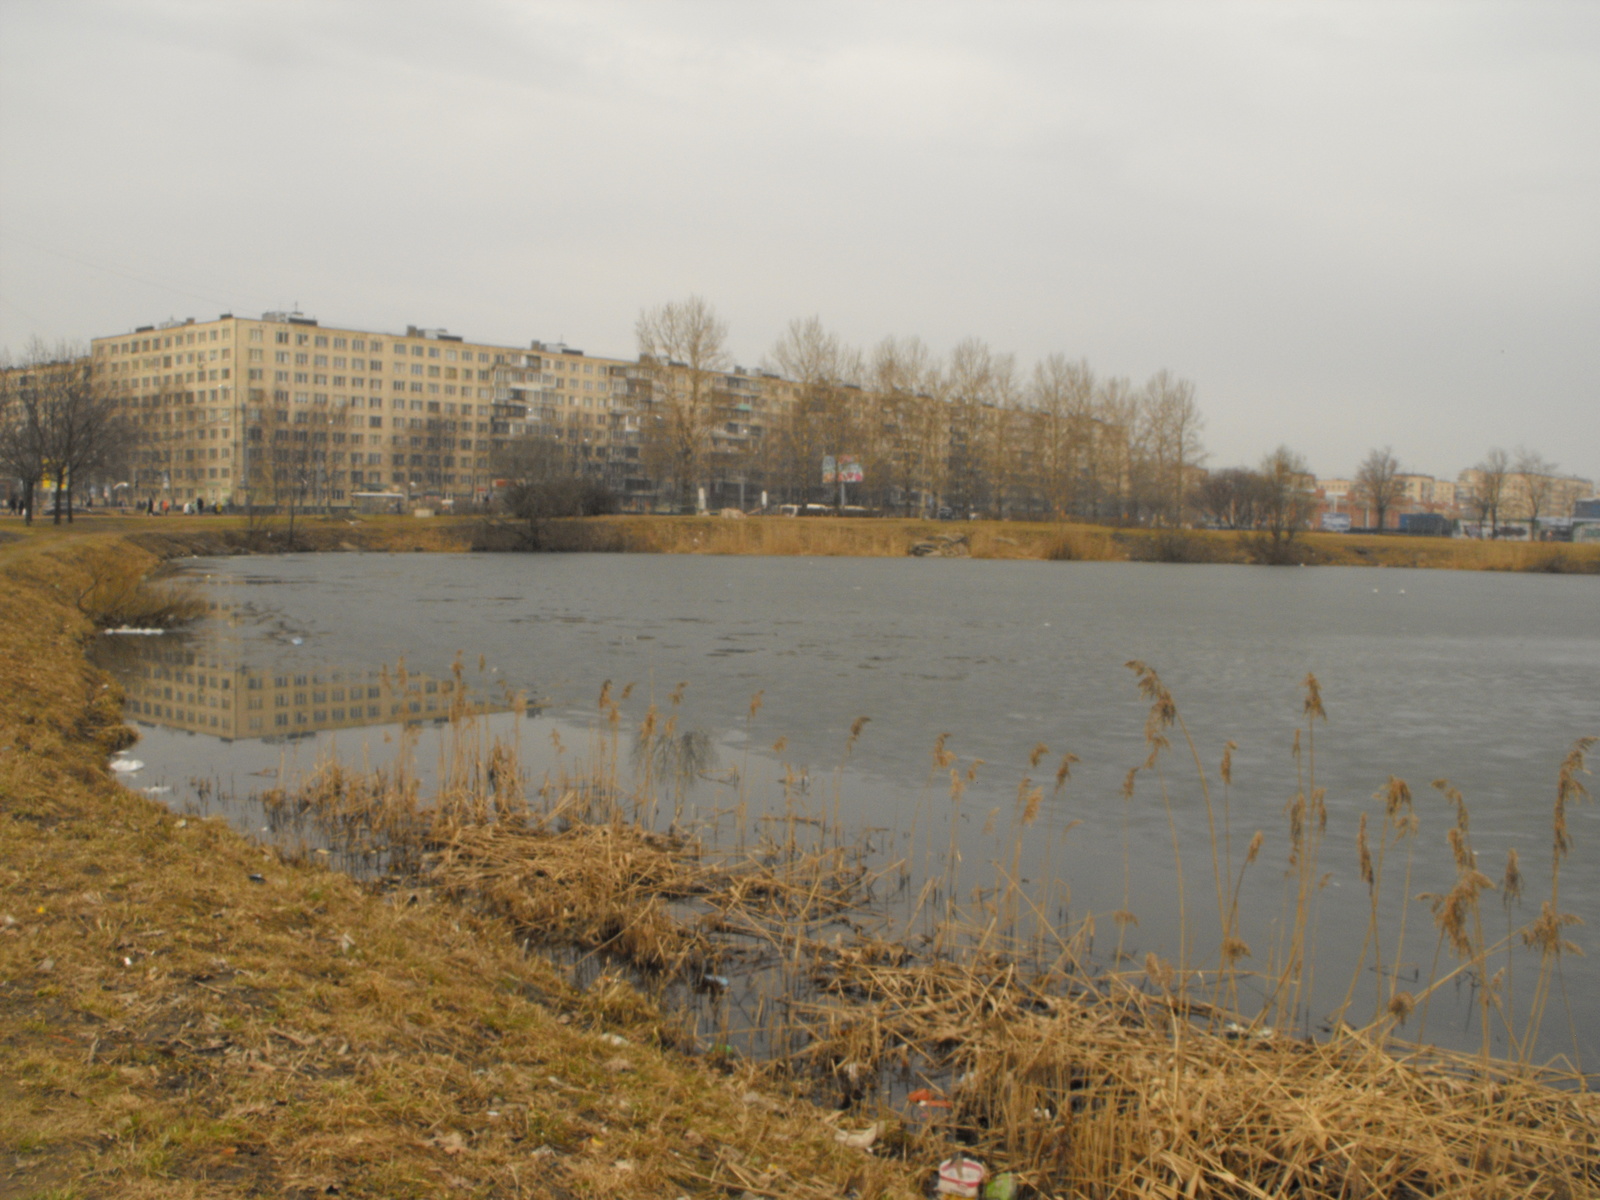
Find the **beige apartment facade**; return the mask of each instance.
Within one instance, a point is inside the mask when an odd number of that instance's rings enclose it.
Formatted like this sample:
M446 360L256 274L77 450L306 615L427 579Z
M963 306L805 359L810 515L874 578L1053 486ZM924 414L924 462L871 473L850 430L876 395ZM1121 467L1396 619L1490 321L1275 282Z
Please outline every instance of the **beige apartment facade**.
M265 313L258 319L225 314L212 321L169 322L90 342L95 382L124 403L143 433L123 499L136 504L230 506L291 503L315 509L352 508L366 498L402 506L418 502L479 503L494 492L493 450L498 440L533 432L562 437L605 460L627 400L626 361L592 358L573 348L534 343L528 348L472 341L441 329L408 327L402 335L326 325L298 313Z

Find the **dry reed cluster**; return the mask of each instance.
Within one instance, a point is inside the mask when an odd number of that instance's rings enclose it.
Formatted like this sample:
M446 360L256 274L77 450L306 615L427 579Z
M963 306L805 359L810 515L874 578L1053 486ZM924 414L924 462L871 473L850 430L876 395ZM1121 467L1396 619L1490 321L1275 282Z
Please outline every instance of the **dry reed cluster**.
M1280 933L1256 971L1238 919L1241 882L1261 853L1260 830L1235 859L1230 744L1213 779L1160 676L1144 663L1129 663L1148 705L1145 759L1127 776L1125 798L1153 786L1168 817L1176 875L1186 867L1174 815L1174 748L1184 751L1206 811L1219 943L1210 953L1195 943L1184 911L1175 962L1148 955L1141 970L1126 967L1121 945L1134 914L1114 912L1119 947L1109 969L1089 955L1094 920L1056 930L1018 883L1021 844L1038 815L1043 788L1023 778L1013 819L1014 854L969 907L955 900L954 832L944 872L926 877L897 936L870 932L878 882L908 875L905 862L871 865L865 842L842 836L836 778L832 817L803 812L786 785L782 811L754 822L741 794L735 847L689 833L683 779L703 770L671 713L650 708L635 731L632 778L623 771L621 705L606 687L589 756L556 778L525 779L515 744L487 737L469 704L458 702L435 796L425 797L408 771L351 773L329 763L302 789L272 799L312 818L322 832L388 856L432 888L513 922L525 937L602 951L662 982L713 980L729 960L758 985L738 1002L745 1043L766 1048L769 1072L874 1120L878 1148L929 1162L959 1144L1019 1173L1043 1194L1109 1196L1590 1195L1600 1189L1600 1108L1582 1076L1532 1061L1574 917L1560 909L1560 864L1571 847L1566 812L1583 798L1589 738L1578 742L1560 768L1553 824L1554 885L1534 922L1489 935L1482 900L1496 885L1477 868L1465 799L1445 780L1435 784L1455 816L1448 835L1457 881L1449 891L1425 898L1434 916L1435 966L1425 986L1403 991L1393 970L1405 945L1384 946L1380 908L1391 893L1406 913L1418 828L1409 787L1393 779L1384 791L1376 847L1363 814L1356 844L1371 907L1365 945L1327 1040L1287 1034L1305 1021L1316 973L1315 932L1329 811L1316 772L1316 726L1326 718L1317 681L1309 676L1294 750L1302 775L1286 810L1289 850ZM1394 1032L1444 984L1469 977L1483 1040L1477 1055L1403 1045ZM1538 954L1538 977L1527 1012L1512 1013L1499 960L1515 942ZM949 773L955 806L982 764L961 768L941 738L933 766ZM1350 1024L1367 971L1375 976L1371 1021ZM1247 976L1265 998L1256 1014L1242 1012L1239 985ZM1498 885L1509 900L1521 892L1515 855ZM1490 1056L1491 1035L1505 1030L1515 1051L1509 1060ZM727 1010L709 1038L716 1045L730 1038ZM1404 877L1398 888L1384 877L1402 853ZM1066 754L1055 771L1059 791L1076 759ZM704 1050L692 1029L680 1043ZM866 721L853 725L847 757Z

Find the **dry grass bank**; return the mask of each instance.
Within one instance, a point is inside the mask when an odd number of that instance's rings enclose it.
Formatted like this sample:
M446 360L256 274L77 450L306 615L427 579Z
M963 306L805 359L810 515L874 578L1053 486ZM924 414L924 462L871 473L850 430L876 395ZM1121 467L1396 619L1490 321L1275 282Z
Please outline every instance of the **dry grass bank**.
M625 515L550 521L532 538L520 523L463 516L387 516L297 517L291 542L287 522L279 517L250 524L244 517L89 517L59 531L41 523L28 531L17 521L0 528L0 545L12 533L25 540L117 533L162 557L310 551L325 552L441 552L541 550L556 552L651 553L738 555L904 557L927 549L937 556L1027 560L1253 564L1262 560L1257 534L1228 531L1123 529L1068 522L940 522L903 518L742 518ZM1464 539L1311 533L1294 540L1285 561L1310 566L1375 566L1600 575L1600 545L1470 541Z
M575 994L546 962L522 955L505 922L458 905L370 891L333 872L281 861L211 821L183 820L114 781L105 760L129 741L115 692L83 659L92 624L71 600L89 583L82 559L108 549L101 539L80 537L0 547L0 889L0 1197L365 1196L657 1196L730 1194L841 1195L852 1183L866 1195L911 1195L909 1169L838 1145L817 1111L778 1094L747 1104L750 1078L722 1074L662 1047L659 1015L628 987L611 979ZM146 552L119 546L123 560L149 564Z

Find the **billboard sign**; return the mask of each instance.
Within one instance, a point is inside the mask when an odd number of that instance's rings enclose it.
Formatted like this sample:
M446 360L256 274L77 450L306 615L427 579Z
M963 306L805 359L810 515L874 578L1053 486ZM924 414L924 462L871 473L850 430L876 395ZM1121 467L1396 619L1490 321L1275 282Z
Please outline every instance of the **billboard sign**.
M846 484L863 482L864 474L860 461L857 456L841 455L837 459L829 454L822 459L822 482L826 484L841 483Z

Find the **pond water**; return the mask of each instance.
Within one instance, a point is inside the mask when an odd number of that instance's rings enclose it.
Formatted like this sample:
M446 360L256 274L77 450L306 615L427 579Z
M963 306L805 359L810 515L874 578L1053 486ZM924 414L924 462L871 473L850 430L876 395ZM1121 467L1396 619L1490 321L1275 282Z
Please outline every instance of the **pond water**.
M1551 815L1559 765L1577 737L1600 734L1600 586L1591 578L1411 570L831 558L343 554L196 561L185 568L213 600L213 615L183 635L104 639L104 659L128 687L128 717L142 732L133 781L180 809L212 806L258 834L262 817L248 793L303 773L323 754L379 764L393 753L401 723L437 720L458 685L494 703L496 728L516 736L533 777L564 768L595 736L600 686L635 684L624 706L624 737L654 701L700 747L685 802L703 816L745 799L754 812L803 798L851 827L880 829L879 852L908 861L913 893L922 875L951 876L963 898L1019 874L1038 908L1064 927L1095 918L1097 955L1109 962L1119 938L1113 911L1132 910L1121 947L1134 964L1149 952L1205 970L1216 966L1219 925L1210 825L1197 771L1180 733L1124 799L1125 777L1146 760L1146 701L1125 663L1139 659L1159 671L1198 750L1220 825L1225 792L1232 839L1217 835L1230 880L1238 877L1252 833L1265 839L1239 890L1240 931L1253 953L1242 965L1265 971L1285 954L1293 905L1288 805L1313 767L1329 813L1313 891L1315 968L1302 1018L1313 1029L1336 1011L1356 975L1351 1021L1365 1021L1387 983L1359 963L1370 911L1355 838L1365 811L1375 852L1384 820L1378 793L1393 775L1410 783L1419 824L1410 893L1447 893L1457 878L1446 836L1455 810L1431 781L1445 779L1462 791L1480 871L1497 882L1514 847L1526 881L1520 906L1486 892L1482 924L1491 943L1534 918L1551 885ZM1587 1070L1600 1060L1600 959L1581 925L1570 934L1592 957L1564 955L1536 1057L1577 1052ZM1559 908L1592 923L1600 917L1600 812L1590 803L1568 813L1576 850L1562 865ZM1400 1032L1443 1044L1477 1047L1479 1030L1463 972ZM1412 900L1397 986L1414 991L1456 967L1424 901ZM1519 1029L1540 965L1517 939L1503 1000ZM1391 849L1383 881L1380 941L1397 945L1405 848ZM1305 739L1304 679L1318 679L1327 716ZM1188 944L1181 945L1174 837L1181 853ZM1043 788L1035 821L1018 816L1033 785ZM1217 779L1225 742L1232 740L1232 787ZM1079 759L1058 792L1055 767L1068 751ZM957 760L935 769L937 737ZM426 765L436 745L426 733L416 755ZM1497 1016L1494 1048L1513 1049ZM1241 998L1247 1013L1266 998L1260 989Z

